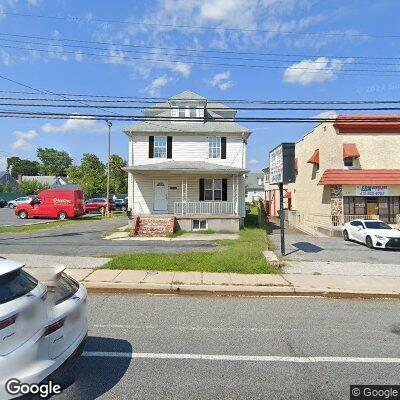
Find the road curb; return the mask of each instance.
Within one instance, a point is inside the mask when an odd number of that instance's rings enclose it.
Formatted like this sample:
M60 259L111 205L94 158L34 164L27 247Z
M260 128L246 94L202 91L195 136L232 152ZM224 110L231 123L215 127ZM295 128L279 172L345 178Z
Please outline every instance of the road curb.
M89 293L98 294L102 293L113 294L125 294L130 295L139 294L187 295L194 296L216 296L271 297L275 296L290 297L315 297L353 299L400 299L400 293L382 292L370 292L351 290L332 290L283 286L244 286L238 285L234 286L228 285L181 285L159 284L112 284L105 282L96 283L84 282Z

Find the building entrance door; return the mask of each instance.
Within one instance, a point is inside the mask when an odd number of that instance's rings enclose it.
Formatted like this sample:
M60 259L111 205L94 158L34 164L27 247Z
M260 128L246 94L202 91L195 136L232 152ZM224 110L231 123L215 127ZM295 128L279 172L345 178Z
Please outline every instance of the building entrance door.
M367 198L366 206L367 210L367 215L379 215L379 211L378 200L377 198L370 197L372 198Z

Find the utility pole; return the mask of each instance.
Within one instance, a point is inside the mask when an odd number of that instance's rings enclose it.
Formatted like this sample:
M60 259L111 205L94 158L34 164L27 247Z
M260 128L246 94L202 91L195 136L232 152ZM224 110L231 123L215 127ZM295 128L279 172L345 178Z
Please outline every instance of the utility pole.
M110 166L111 146L111 132L112 122L108 120L106 120L106 122L108 126L108 153L107 172L107 200L106 215L109 216L110 214L109 206L110 190Z
M281 246L281 254L285 256L285 224L284 220L285 216L284 209L284 202L283 183L279 183L280 204L280 226Z

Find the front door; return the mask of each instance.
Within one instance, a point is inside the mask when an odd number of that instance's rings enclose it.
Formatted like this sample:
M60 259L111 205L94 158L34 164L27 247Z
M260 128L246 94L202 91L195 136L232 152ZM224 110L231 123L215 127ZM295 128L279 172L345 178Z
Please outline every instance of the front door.
M378 210L379 210L377 198L367 198L367 215L377 215L379 214Z
M168 182L164 180L157 180L159 181L155 181L154 198L154 211L165 212L166 212L168 207L167 208L168 203L167 198L168 186Z

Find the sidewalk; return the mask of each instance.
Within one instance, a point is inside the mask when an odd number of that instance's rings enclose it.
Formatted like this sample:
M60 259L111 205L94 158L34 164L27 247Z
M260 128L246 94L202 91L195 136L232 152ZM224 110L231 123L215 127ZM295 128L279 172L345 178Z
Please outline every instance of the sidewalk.
M377 297L400 298L400 277L384 276L313 275L307 274L284 274L280 275L266 274L251 275L230 273L187 272L163 272L140 270L113 270L67 269L66 272L84 284L90 292L129 293L162 293L203 294L262 295L301 295L335 297ZM41 275L46 273L46 269L36 268L32 269L26 269L39 279Z

